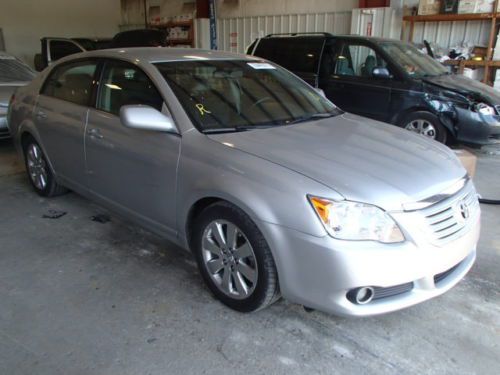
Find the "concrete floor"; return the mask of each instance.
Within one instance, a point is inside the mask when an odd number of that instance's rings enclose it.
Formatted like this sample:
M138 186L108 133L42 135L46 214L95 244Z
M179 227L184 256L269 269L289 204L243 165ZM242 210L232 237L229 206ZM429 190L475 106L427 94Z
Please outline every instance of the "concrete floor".
M158 237L111 216L111 222L99 223L91 220L91 216L104 212L101 208L74 194L43 200L32 191L9 143L5 142L0 145L0 351L0 374L72 375L77 374L125 375L130 374L216 374L231 373L256 374L500 374L500 206L483 206L483 229L476 265L461 283L445 295L412 308L384 316L361 319L344 319L317 312L307 313L301 307L282 300L263 311L248 315L233 312L213 299L204 286L191 256ZM484 155L480 158L476 183L483 196L500 199L500 156ZM51 210L66 211L66 215L58 219L41 218Z

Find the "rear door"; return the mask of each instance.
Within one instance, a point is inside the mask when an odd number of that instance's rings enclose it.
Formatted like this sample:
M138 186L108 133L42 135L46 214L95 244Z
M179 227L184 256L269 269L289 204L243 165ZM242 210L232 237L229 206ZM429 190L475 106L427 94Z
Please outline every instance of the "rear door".
M169 114L162 97L152 80L137 66L124 61L108 60L104 65L100 79L96 106L89 112L86 136L86 152L89 187L96 198L129 216L133 216L145 225L152 226L159 231L175 233L175 213L176 173L181 141L180 135L145 130L133 129L123 126L119 116L120 108L125 105L137 104L146 105Z
M391 68L385 60L370 46L359 41L339 40L335 46L325 50L322 60L320 86L328 98L343 110L382 121L387 121L389 118L392 78L388 77L384 78L375 77L372 72L376 68L383 68L388 69L390 73Z
M325 41L324 36L298 36L296 37L279 37L263 38L259 41L254 53L254 55L274 62L280 65L294 73L314 87L317 87L317 83L320 57Z
M55 67L50 74L42 87L34 113L36 127L40 135L41 141L58 177L67 185L81 187L85 187L84 137L88 111L88 107L90 102L98 63L96 60L81 60L76 62L65 63Z

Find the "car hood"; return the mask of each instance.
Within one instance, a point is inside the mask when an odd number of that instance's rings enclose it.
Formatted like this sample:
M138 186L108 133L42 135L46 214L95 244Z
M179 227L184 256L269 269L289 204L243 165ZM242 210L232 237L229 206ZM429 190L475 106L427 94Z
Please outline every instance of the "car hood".
M306 123L234 133L212 134L210 138L231 147L267 160L302 174L335 190L349 200L374 204L389 211L402 210L402 204L419 201L444 191L465 175L465 171L457 158L446 146L394 126L350 114L345 114L335 117Z
M475 101L484 101L491 105L500 105L500 94L491 87L485 84L461 75L450 74L434 77L428 77L424 79L426 83L459 93L460 94Z

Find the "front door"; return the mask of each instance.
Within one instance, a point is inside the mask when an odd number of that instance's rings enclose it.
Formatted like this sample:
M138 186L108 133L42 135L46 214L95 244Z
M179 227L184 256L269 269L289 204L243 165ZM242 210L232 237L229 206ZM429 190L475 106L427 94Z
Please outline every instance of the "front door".
M34 117L41 142L56 174L63 184L68 185L73 188L78 187L84 188L86 184L85 175L84 142L85 129L97 63L96 61L89 60L67 63L54 68L43 87L39 96L34 113Z
M375 68L390 70L385 60L370 47L362 44L346 41L330 51L326 49L323 55L322 67L320 77L320 85L327 97L343 110L382 121L387 121L390 117L389 113L391 96L391 77L378 77L373 74Z
M166 230L173 234L175 230L176 169L180 150L180 135L128 128L122 125L119 115L120 108L124 105L138 104L150 106L166 113L166 109L162 97L148 76L137 66L125 62L109 60L104 65L100 81L95 109L90 109L86 134L86 150L88 179L91 192L103 202L145 223L162 232Z

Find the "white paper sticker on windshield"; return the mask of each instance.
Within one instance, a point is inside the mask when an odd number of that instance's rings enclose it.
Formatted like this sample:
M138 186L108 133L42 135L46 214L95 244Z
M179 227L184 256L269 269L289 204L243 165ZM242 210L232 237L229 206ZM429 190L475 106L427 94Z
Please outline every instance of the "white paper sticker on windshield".
M275 67L268 63L246 63L250 66L255 69L276 69Z

